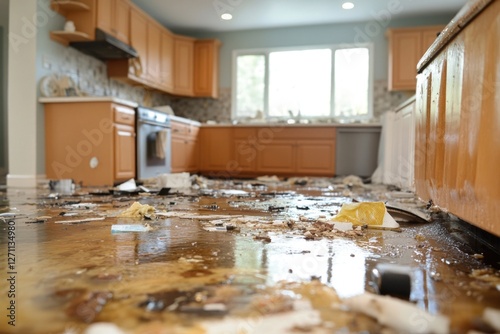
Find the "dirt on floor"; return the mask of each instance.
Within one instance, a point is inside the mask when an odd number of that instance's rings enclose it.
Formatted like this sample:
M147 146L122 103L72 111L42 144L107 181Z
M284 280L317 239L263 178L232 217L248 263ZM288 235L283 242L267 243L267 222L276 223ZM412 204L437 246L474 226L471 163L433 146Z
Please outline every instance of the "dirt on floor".
M78 188L68 193L58 193L46 187L25 190L5 189L0 192L0 281L9 283L0 285L0 333L324 333L466 333L471 330L487 333L499 332L494 320L500 313L500 259L498 251L487 245L468 224L407 192L390 186L367 184L356 178L314 178L230 180L214 180L192 175L190 188L161 189L146 185L125 191L114 188ZM388 216L365 215L361 224L334 222L344 203L384 203ZM499 242L497 237L488 236L489 244ZM387 222L388 218L396 220L398 227Z

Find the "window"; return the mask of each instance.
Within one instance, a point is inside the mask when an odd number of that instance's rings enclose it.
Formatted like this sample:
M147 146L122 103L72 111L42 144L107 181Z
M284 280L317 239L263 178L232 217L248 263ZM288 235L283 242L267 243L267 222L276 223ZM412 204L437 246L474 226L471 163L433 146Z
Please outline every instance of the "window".
M233 119L255 118L261 115L267 118L280 119L296 118L311 119L325 119L334 118L338 120L368 118L372 116L371 104L372 86L371 45L356 46L348 47L322 47L303 49L282 49L239 51L234 54L233 88Z

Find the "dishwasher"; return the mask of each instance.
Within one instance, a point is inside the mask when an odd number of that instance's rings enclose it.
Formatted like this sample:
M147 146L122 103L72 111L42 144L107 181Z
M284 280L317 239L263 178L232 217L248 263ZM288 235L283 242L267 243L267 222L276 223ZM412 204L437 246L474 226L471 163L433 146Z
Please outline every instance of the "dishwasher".
M346 126L337 128L336 137L336 175L340 176L355 175L362 177L370 177L378 166L378 154L381 130L381 126Z

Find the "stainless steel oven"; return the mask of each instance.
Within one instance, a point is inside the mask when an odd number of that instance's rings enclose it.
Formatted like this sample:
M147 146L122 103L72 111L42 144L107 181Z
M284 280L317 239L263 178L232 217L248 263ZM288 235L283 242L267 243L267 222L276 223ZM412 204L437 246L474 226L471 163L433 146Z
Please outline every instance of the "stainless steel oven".
M139 106L136 111L137 119L137 127L136 131L137 141L136 153L137 159L137 179L141 180L157 176L157 175L171 172L171 140L170 119L168 114L149 108Z

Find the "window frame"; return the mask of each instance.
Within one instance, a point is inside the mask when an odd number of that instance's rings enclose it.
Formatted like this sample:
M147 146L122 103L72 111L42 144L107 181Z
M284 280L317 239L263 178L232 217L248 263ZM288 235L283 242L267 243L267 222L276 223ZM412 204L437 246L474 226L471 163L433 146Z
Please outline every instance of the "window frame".
M271 52L290 51L296 51L320 49L331 49L331 71L330 112L329 116L307 116L301 115L301 119L308 120L319 120L345 122L349 122L361 120L368 120L373 118L373 100L374 78L374 47L373 43L356 43L350 44L344 43L342 44L330 44L303 46L279 47L245 49L233 50L232 55L232 80L231 103L231 120L236 121L248 120L248 117L242 116L238 116L236 107L237 97L237 59L239 56L252 55L258 55L265 56L265 77L264 108L263 113L266 121L273 119L280 120L286 120L290 117L285 117L269 116L269 55ZM369 56L368 85L368 107L367 114L347 117L341 117L335 116L334 112L335 98L334 94L335 88L334 82L335 76L335 51L341 49L349 49L351 48L367 48Z

